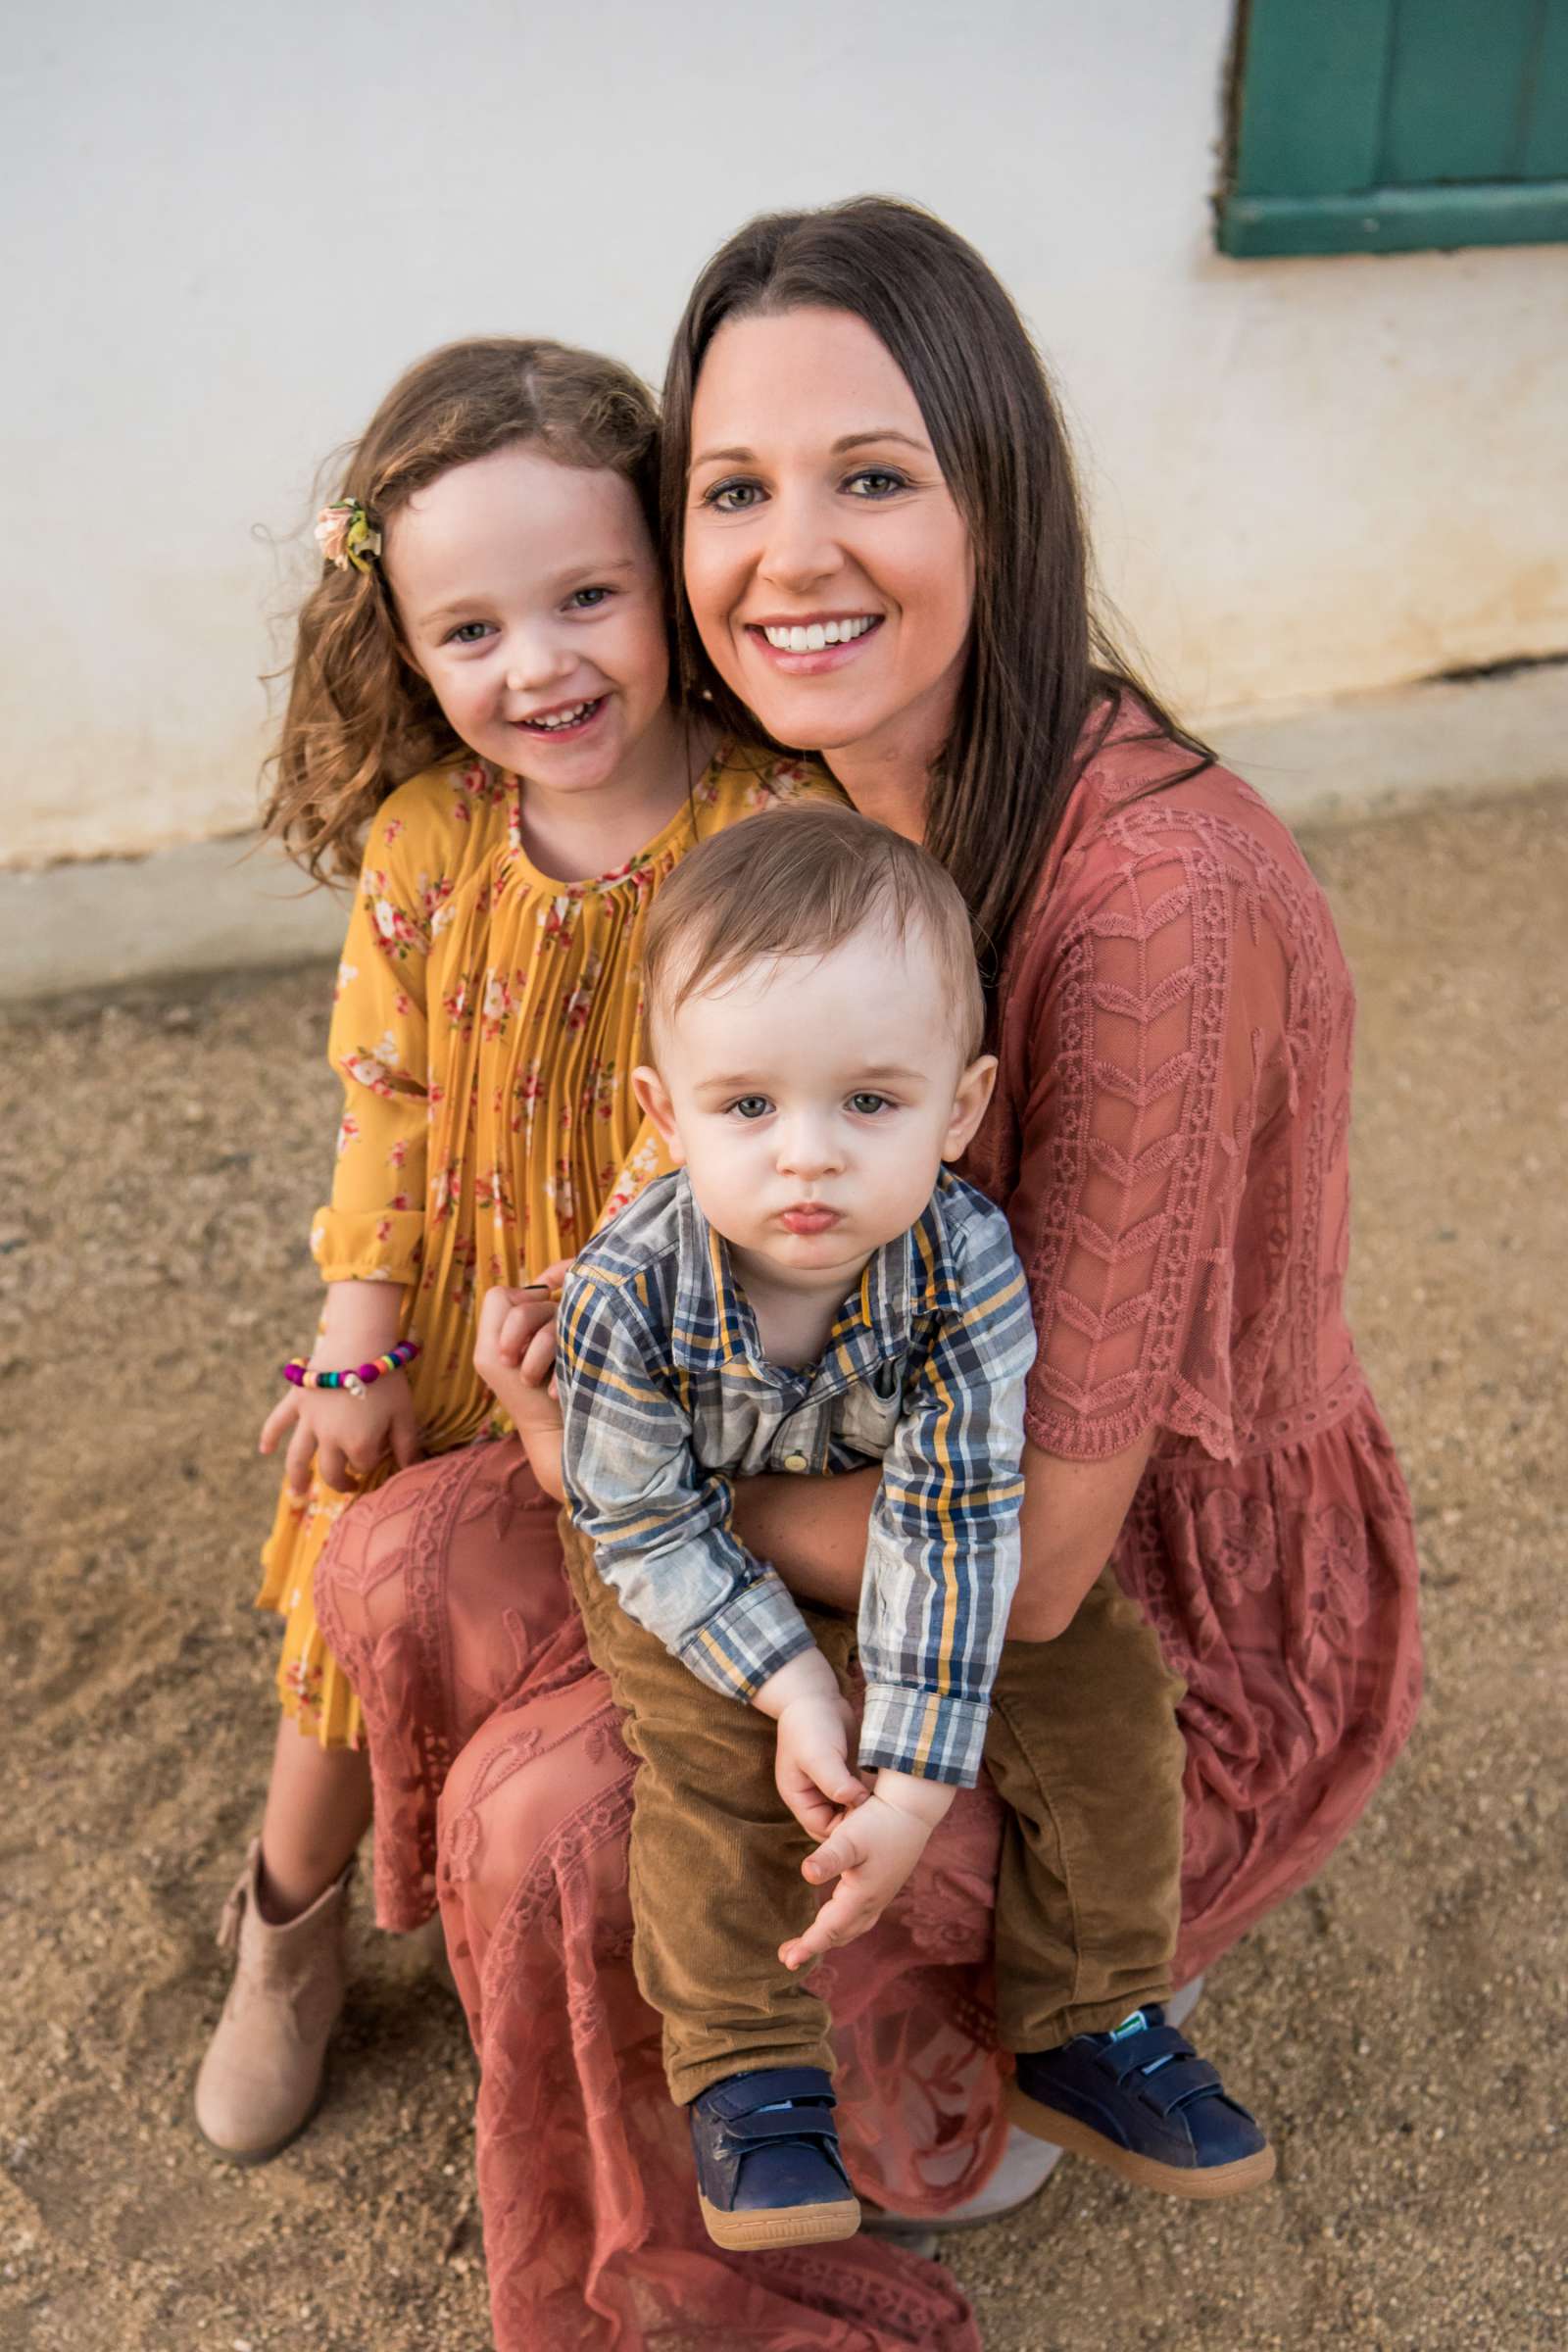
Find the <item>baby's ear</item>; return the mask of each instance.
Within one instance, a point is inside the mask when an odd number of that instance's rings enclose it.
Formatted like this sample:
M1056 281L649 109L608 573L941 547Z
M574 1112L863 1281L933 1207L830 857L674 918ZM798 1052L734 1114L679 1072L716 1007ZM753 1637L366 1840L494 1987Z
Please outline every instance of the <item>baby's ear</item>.
M632 1089L640 1107L659 1132L674 1165L682 1164L684 1157L669 1095L657 1069L650 1065L639 1065L631 1074Z
M997 1056L989 1054L975 1057L962 1072L956 1090L952 1118L943 1146L944 1160L956 1160L962 1155L979 1125L991 1098L999 1065Z

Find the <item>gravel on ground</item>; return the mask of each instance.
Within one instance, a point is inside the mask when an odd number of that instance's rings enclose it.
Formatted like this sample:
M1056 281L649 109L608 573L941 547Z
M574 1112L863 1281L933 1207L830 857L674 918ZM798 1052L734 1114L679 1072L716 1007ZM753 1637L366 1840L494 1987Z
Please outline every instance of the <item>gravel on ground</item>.
M0 2344L43 2352L474 2352L489 2341L468 2136L474 2072L460 2013L414 1947L356 1924L354 1993L321 2117L285 2159L251 2173L215 2162L190 2125L190 2078L223 1991L214 1920L258 1814L270 1740L272 1625L249 1607L275 1474L253 1453L279 1361L308 1332L316 1288L305 1238L336 1121L336 1091L321 1059L328 974L316 967L34 1007L0 1032L0 1397L8 1462L0 1609L7 1704L0 1858ZM1102 2174L1065 2163L1029 2211L950 2241L952 2266L976 2300L988 2352L1256 2352L1346 2344L1403 2352L1522 2352L1568 2343L1563 2127L1565 1655L1563 1591L1568 1514L1563 1293L1568 1260L1568 798L1547 794L1319 834L1307 846L1335 906L1361 990L1352 1312L1416 1498L1427 1583L1430 1694L1412 1746L1333 1864L1215 1970L1200 2013L1204 2045L1272 2125L1282 2156L1275 2189L1220 2212L1140 2198Z

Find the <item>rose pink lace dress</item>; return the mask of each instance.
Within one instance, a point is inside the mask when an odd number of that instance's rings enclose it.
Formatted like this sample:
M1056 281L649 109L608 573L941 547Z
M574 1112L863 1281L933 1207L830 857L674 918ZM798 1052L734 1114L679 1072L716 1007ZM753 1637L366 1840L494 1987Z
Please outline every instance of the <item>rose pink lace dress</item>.
M1221 769L1155 789L1182 761L1121 730L1085 770L999 992L1000 1087L964 1172L1007 1208L1034 1292L1042 1346L1030 1392L1029 1433L1054 1455L1100 1459L1160 1432L1114 1558L1185 1682L1188 1820L1180 1978L1210 1965L1254 1920L1314 1873L1355 1818L1409 1732L1420 1691L1415 1554L1407 1494L1343 1321L1352 992L1323 899L1287 834L1248 787ZM376 1900L383 1925L408 1929L439 1905L481 2065L477 2155L496 2339L503 2352L666 2352L701 2343L781 2352L978 2352L974 2320L946 2272L868 2238L787 2254L724 2256L698 2221L685 2122L663 2093L657 2026L631 1977L624 1862L633 1769L565 1592L553 1515L513 1442L469 1448L408 1471L343 1520L317 1580L322 1627L361 1693L376 1781ZM987 1974L998 1811L985 1785L956 1803L915 1877L876 1930L822 1971L840 2028L844 2135L860 2188L901 2211L936 2215L981 2186L1004 2137Z

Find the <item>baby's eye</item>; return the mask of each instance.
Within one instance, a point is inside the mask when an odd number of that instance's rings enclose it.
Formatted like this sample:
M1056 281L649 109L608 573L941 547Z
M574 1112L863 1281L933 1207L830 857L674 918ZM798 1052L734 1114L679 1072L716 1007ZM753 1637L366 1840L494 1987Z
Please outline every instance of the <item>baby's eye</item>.
M867 1091L854 1093L849 1100L852 1110L858 1115L870 1116L894 1107L890 1100L882 1094Z
M754 1121L765 1115L771 1107L769 1099L760 1094L751 1094L736 1100L729 1106L732 1113L744 1120Z
M850 477L845 486L853 495L870 500L886 498L908 486L906 476L887 468L864 468Z
M491 632L491 624L478 621L471 621L458 625L449 632L445 642L466 645L480 642L486 634Z
M567 600L570 607L580 610L595 610L612 593L607 587L595 586L578 590Z
M727 481L715 485L704 495L703 504L722 513L746 512L763 496L760 483L747 481Z

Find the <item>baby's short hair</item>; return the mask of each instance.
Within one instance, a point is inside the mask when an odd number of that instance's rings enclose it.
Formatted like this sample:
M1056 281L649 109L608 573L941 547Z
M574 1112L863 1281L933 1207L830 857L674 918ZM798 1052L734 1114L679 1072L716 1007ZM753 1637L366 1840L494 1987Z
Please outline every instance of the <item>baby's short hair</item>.
M651 1031L693 995L723 987L758 962L783 957L823 957L876 923L901 939L914 926L921 931L951 991L954 1030L968 1061L980 1051L984 1028L984 1001L965 901L944 866L922 847L845 807L821 800L771 810L731 826L688 855L662 888L651 910L644 954L644 994Z

